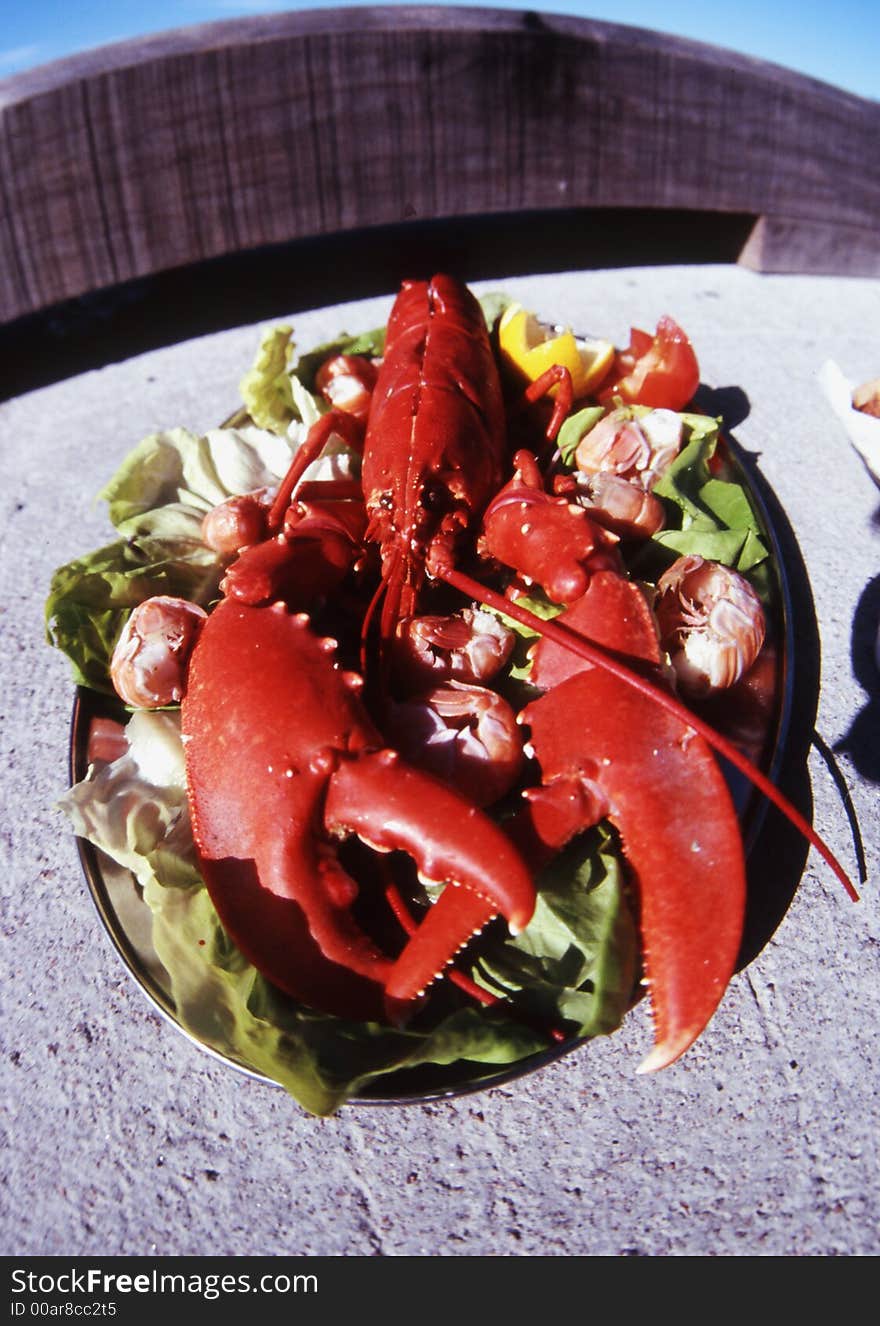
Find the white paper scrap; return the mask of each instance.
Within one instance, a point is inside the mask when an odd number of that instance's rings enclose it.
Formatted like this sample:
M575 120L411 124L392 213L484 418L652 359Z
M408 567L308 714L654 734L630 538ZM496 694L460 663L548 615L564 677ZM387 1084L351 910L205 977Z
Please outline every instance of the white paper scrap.
M842 423L853 446L860 455L876 482L880 485L880 419L855 409L852 404L852 395L856 385L845 378L837 363L828 359L819 371L818 380L822 390L831 407Z

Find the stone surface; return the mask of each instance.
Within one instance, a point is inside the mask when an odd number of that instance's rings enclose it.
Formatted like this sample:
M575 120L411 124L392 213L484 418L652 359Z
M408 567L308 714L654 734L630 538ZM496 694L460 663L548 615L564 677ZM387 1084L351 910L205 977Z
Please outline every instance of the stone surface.
M236 408L236 383L252 357L257 330L241 328L145 354L23 396L0 406L3 471L0 577L0 743L4 783L2 841L3 1121L6 1158L0 1249L5 1254L776 1255L876 1254L878 1250L878 848L878 675L864 642L877 627L880 494L818 390L815 373L829 356L855 381L877 376L880 283L756 275L737 268L710 266L578 273L497 282L547 317L624 343L631 322L647 327L668 311L686 327L699 353L703 380L745 407L734 436L753 455L791 523L809 576L823 648L817 731L835 755L860 826L869 877L860 905L852 906L814 852L782 923L745 971L736 976L710 1028L680 1063L656 1077L635 1076L651 1036L646 1007L637 1008L620 1032L523 1081L461 1100L404 1107L349 1106L325 1121L309 1117L279 1089L248 1079L203 1053L158 1016L123 968L94 911L66 822L52 807L66 785L72 689L66 663L43 640L42 607L52 569L109 539L109 524L92 499L130 447L152 429L178 424L204 430ZM849 821L829 767L814 749L808 758L816 824L852 871L857 863ZM299 316L296 331L302 346L384 319L388 299Z

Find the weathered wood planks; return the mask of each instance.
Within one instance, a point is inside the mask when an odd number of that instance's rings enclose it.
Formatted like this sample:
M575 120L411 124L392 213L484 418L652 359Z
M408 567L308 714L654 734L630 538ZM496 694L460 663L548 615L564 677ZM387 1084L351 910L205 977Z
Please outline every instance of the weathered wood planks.
M757 222L741 259L761 269L880 275L880 104L734 53L655 33L587 20L504 11L434 7L394 7L300 12L191 28L95 51L0 82L0 323L104 286L267 244L414 219L581 208L663 208L752 215Z

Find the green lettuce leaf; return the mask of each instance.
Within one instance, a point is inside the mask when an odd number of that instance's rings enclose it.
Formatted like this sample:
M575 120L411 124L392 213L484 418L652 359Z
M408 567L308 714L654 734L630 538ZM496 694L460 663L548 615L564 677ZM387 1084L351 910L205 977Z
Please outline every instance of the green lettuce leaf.
M286 434L289 424L298 417L292 394L289 370L294 351L291 326L279 326L264 333L252 367L241 380L239 389L245 408L256 426L282 436Z
M557 439L557 446L564 464L574 466L574 454L580 441L606 413L603 406L587 406L567 418L560 429Z
M768 555L760 536L758 522L744 489L736 482L713 477L708 464L715 451L718 438L718 423L699 416L684 415L685 423L690 435L682 451L654 487L654 493L663 499L672 518L654 540L659 546L670 548L675 554L688 553L723 561L745 573Z
M153 913L153 936L156 952L171 978L172 995L180 1023L199 1040L283 1086L308 1112L326 1116L387 1074L428 1064L443 1067L463 1061L484 1066L486 1074L548 1047L548 1038L525 1025L471 1008L456 1010L430 1031L401 1030L375 1023L347 1020L309 1010L275 990L228 942L205 889L169 890L149 883L144 896Z
M237 428L216 428L200 436L180 427L148 436L130 452L99 496L107 502L112 523L129 537L145 531L167 538L173 535L161 527L167 508L185 513L200 524L206 512L229 497L277 484L289 466L295 448L291 441L254 426Z
M290 327L285 324L264 333L253 366L241 380L240 393L246 411L255 424L280 436L286 435L291 424L298 421L308 426L329 407L315 392L315 375L321 363L332 354L362 355L372 358L382 356L386 336L384 326L354 336L344 333L294 360L295 348Z
M308 1111L326 1115L388 1074L427 1065L440 1068L467 1063L475 1079L548 1049L553 1041L540 1025L499 1008L461 1007L443 1017L437 1026L427 1029L403 1029L333 1017L304 1008L269 985L227 940L205 889L170 889L148 879L144 896L153 914L153 939L158 957L170 975L172 995L179 1020L189 1032L212 1047L279 1083ZM568 965L585 970L584 991L566 987L557 990L548 977L529 995L529 1009L547 1025L575 1027L577 1034L591 1035L614 1030L626 1010L628 999L620 999L615 989L602 987L603 953L615 980L634 963L609 956L626 931L620 922L610 918L601 922L605 935L595 943L595 956L584 955ZM487 963L484 984L502 993L519 994L509 958ZM542 935L555 924L544 920L539 925ZM594 908L601 913L603 899L595 899Z
M167 887L190 887L201 884L189 819L179 713L138 711L127 724L128 751L112 763L91 768L86 779L73 786L57 804L68 817L77 835L93 843L124 868L132 872L142 886L159 879Z
M110 679L110 663L115 644L133 608L153 595L171 595L206 605L217 595L221 569L213 554L203 545L197 548L181 541L146 540L144 549L135 540L122 539L58 569L52 579L45 611L47 639L70 658L75 683L106 693L114 693Z
M573 1034L583 1037L607 1033L618 1027L631 1001L636 978L638 938L622 875L618 846L605 825L578 838L546 868L538 880L538 903L533 920L522 934L508 939L479 960L474 974L491 990L517 997L518 1004L547 1021L562 1020Z

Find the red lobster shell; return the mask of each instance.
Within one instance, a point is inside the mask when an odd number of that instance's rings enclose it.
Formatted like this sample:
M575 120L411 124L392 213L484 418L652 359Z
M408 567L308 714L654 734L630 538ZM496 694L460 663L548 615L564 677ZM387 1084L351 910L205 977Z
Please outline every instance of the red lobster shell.
M454 894L472 893L482 915L504 914L513 928L523 928L531 918L535 897L531 876L507 837L469 801L389 751L360 701L361 677L341 669L334 659L335 642L315 635L305 614L292 614L281 602L255 607L227 599L210 616L191 658L182 714L190 804L195 838L207 886L225 928L244 954L276 985L307 1004L344 1016L368 1019L384 1016L387 984L397 991L394 959L382 953L351 914L359 887L338 862L338 839L353 832L381 853L400 848L412 854L425 880L462 885ZM427 966L411 999L474 932L469 919L461 932L443 938L443 953L427 951Z
M425 574L454 563L456 542L501 486L507 467L504 407L499 379L480 305L468 289L448 276L438 275L429 282L405 281L388 321L384 360L373 395L364 448L362 482L370 523L367 537L379 543L388 595L383 613L383 634L386 638L398 621L413 614Z
M465 585L455 566L462 535L486 512L480 549L552 590L562 583L568 607L560 639L576 637L614 651L618 672L607 672L601 654L588 662L548 641L537 650L533 680L546 692L521 715L542 779L527 795L509 835L460 793L410 766L387 746L361 700L362 678L340 668L334 642L315 636L308 617L271 596L280 592L309 607L301 575L311 557L322 558L322 534L295 553L297 587L287 584L285 537L247 552L271 570L268 599L221 602L201 632L190 666L183 720L192 818L207 885L226 929L267 978L302 1001L332 1013L363 1018L400 1015L487 920L500 911L513 929L527 925L535 903L533 870L577 833L604 815L617 825L637 896L657 1042L644 1067L661 1068L685 1051L709 1020L734 970L743 922L746 879L738 820L714 756L680 707L672 714L630 684L619 665L621 656L639 673L657 673L660 656L653 619L637 588L617 574L606 536L564 498L547 495L529 454L520 453L510 482L502 394L482 312L470 292L449 276L404 284L389 320L385 356L373 393L364 446L363 487L368 519L365 539L379 544L385 597L379 635L387 651L402 619L414 614L426 575ZM381 854L401 847L415 858L422 877L449 885L400 953L387 954L356 918L359 887L338 860L338 839L353 832ZM294 465L273 511L270 528L277 529L307 461L304 453ZM333 544L344 553L329 580L323 563L313 581L323 591L345 570L345 536ZM308 456L316 454L333 425L326 416L314 433ZM229 583L250 584L248 553Z

